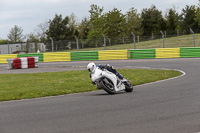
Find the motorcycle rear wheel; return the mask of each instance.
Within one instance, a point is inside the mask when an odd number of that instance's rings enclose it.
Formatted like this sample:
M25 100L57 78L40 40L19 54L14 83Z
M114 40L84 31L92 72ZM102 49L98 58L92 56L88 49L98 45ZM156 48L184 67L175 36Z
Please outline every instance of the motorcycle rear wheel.
M100 81L100 86L102 87L102 89L104 89L108 94L115 94L117 92L115 91L113 83L109 79L107 79L109 83L111 84L111 85L107 85L106 82L103 80ZM111 86L112 85L112 86Z

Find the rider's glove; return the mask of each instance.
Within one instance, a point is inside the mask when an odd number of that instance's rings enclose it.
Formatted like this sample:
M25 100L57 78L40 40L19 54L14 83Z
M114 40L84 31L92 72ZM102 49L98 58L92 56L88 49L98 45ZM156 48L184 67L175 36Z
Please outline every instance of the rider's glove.
M101 64L100 64L97 66L101 69L103 69L105 67Z

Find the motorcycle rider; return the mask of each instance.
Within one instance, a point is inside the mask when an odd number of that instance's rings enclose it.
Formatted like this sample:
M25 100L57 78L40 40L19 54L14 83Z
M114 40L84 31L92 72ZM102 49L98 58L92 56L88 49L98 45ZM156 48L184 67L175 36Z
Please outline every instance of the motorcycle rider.
M103 65L101 64L97 65L93 62L92 62L87 65L87 68L90 73L90 78L92 79L92 83L94 86L95 84L97 89L104 89L107 93L111 94L115 94L116 92L124 90L124 91L128 92L132 92L133 88L133 87L129 81L127 79L123 78L123 76L117 72L117 70L113 68L113 66L108 65L110 64ZM112 75L115 74L116 76ZM105 70L106 68L106 72ZM112 73L114 74L111 74ZM116 78L117 77L119 78Z
M108 70L110 72L114 73L119 79L123 80L125 78L118 72L117 71L114 67L109 65L109 64L102 65L102 64L97 65L93 62L92 62L88 64L87 67L87 68L90 73L90 77L91 79L91 74L95 72L96 67L98 67L103 70L104 69Z

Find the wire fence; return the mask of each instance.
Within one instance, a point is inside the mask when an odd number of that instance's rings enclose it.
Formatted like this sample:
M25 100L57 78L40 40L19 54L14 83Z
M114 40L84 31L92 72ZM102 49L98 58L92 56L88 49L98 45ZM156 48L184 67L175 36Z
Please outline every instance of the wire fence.
M121 37L109 38L105 37L102 33L102 38L92 39L80 39L75 36L74 35L74 39L68 40L61 40L57 41L52 39L48 40L45 42L32 42L28 41L23 43L11 44L6 44L0 45L0 54L8 54L17 53L19 51L23 51L28 53L43 52L72 51L89 51L94 50L92 51L101 50L107 50L128 49L141 49L162 48L169 48L190 47L200 47L200 30L194 30L190 29L188 30L182 31L176 30L178 31L162 31L143 36L139 35L134 35L134 33L130 34L130 36L126 37Z
M65 40L55 41L53 42L53 46L51 40L44 44L46 44L46 51L52 51L52 46L55 52L56 51L67 51L72 50L81 51L86 50L84 51L91 50L109 50L114 49L112 50L119 49L140 49L159 48L166 48L185 47L200 47L200 35L198 34L191 34L187 35L178 35L180 36L168 35L163 37L162 35L142 36L137 35L137 36L124 37L116 38L105 38L105 41L103 37L98 39L90 39L92 40L84 39Z

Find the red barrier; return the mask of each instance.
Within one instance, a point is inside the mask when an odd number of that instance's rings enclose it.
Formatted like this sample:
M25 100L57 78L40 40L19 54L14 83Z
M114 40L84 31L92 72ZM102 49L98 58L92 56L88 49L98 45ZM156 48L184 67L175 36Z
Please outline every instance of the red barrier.
M21 67L21 59L19 58L15 58L13 61L14 69L20 69Z
M35 68L35 58L33 57L28 57L28 68Z
M14 58L13 61L13 65L9 65L14 67L11 67L15 69L28 68L33 68L38 67L38 61L39 61L38 57L24 57L22 58Z

